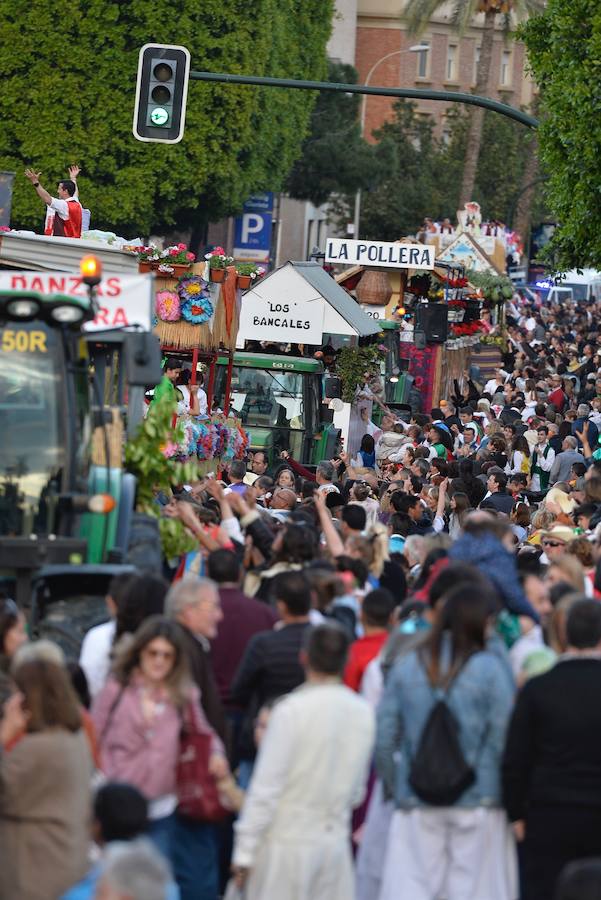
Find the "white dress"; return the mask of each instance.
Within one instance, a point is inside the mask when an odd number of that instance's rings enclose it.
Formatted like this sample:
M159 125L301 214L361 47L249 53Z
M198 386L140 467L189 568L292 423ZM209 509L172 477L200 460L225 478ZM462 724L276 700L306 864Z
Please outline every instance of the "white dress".
M350 838L351 809L360 803L364 795L375 730L373 712L365 700L337 681L316 685L303 685L279 703L272 713L241 815L235 826L234 864L251 869L244 900L353 900L354 893Z

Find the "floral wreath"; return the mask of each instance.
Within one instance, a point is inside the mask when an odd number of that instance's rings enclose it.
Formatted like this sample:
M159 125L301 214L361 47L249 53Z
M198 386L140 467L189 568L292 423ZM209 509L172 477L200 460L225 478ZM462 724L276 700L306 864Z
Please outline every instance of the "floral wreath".
M202 324L208 321L212 318L214 311L213 305L208 292L202 292L194 298L189 298L182 304L181 311L183 318L187 321L193 324Z
M181 303L178 294L170 290L160 290L156 296L156 313L161 320L168 322L174 322L179 320L181 316Z
M192 299L196 299L201 295L206 296L206 290L208 286L208 282L199 276L195 275L185 275L178 279L177 290L179 296L183 302Z

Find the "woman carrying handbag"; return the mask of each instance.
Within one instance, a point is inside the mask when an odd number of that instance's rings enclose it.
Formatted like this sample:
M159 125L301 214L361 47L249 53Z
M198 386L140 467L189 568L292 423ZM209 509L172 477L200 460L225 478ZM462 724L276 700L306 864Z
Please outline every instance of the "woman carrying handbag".
M99 737L102 768L108 779L130 783L139 789L149 800L150 836L173 866L177 877L177 849L172 838L179 798L178 774L182 752L189 745L191 736L198 735L205 748L206 782L226 776L229 770L222 743L207 722L201 709L198 688L191 682L180 626L163 616L153 616L143 622L131 641L116 658L112 674L93 705L92 715ZM201 895L204 900L217 895L217 860L214 852L213 859L207 858L207 890Z

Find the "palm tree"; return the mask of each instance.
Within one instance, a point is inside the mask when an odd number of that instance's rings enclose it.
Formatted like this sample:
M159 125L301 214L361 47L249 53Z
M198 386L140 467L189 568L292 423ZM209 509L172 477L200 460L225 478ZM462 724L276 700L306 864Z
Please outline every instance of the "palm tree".
M540 13L544 6L544 0L454 0L451 23L460 35L464 34L477 13L484 13L484 24L474 94L484 96L489 95L489 86L495 26L498 17L502 17L505 33L509 32L512 13L519 18ZM468 132L465 158L459 204L461 207L472 198L481 144L484 113L483 107L470 107L470 124ZM447 4L449 0L408 0L403 17L410 34L419 37L427 27L433 14L441 7Z

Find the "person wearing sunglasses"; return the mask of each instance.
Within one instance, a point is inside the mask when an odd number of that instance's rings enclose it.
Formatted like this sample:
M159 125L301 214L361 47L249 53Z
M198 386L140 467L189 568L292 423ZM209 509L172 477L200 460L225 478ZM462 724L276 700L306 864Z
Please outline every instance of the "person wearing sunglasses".
M200 695L190 676L187 656L180 626L164 616L152 616L142 623L132 640L117 656L112 674L93 704L92 715L99 739L102 769L109 779L128 783L138 788L149 802L149 835L168 860L175 864L176 850L173 839L177 801L176 778L182 722L199 733L212 735L212 752L209 762L209 772L217 778L225 777L229 771L222 742L208 723L200 705ZM211 868L211 860L207 858L207 868ZM213 868L215 876L217 863L215 858Z
M541 545L547 562L550 562L562 555L565 551L568 543L577 536L573 529L562 525L554 525L551 529L542 533Z
M10 696L12 692L12 682L9 675L10 666L15 653L28 639L25 624L25 619L14 600L4 596L0 601L0 717L2 716L4 703Z

